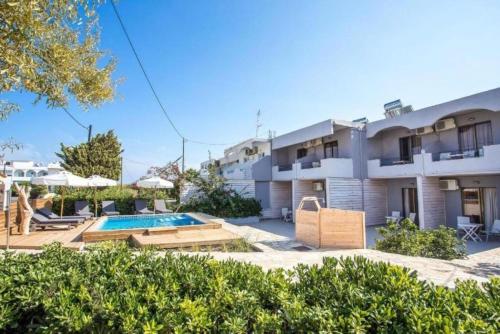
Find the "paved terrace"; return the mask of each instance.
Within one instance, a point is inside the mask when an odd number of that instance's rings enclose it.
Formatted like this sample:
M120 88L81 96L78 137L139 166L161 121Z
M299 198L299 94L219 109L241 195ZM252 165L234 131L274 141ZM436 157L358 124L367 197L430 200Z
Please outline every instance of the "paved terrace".
M290 269L300 263L307 264L321 264L323 257L340 257L360 255L375 261L382 261L406 267L412 270L416 270L419 278L452 288L456 279L473 279L479 282L486 282L490 276L500 275L500 241L495 242L470 244L473 254L469 255L467 259L450 261L385 253L371 249L357 250L320 250L298 251L293 248L301 245L294 241L294 225L276 220L265 221L255 224L238 226L226 223L222 218L216 220L223 224L223 228L239 235L256 244L263 251L255 253L230 253L214 252L210 255L219 260L232 259L251 263L261 266L265 269L280 268ZM376 228L367 228L367 241L368 247L373 246L376 235Z
M500 241L484 243L468 243L469 255L467 259L449 261L385 253L371 249L353 250L318 250L298 251L293 247L304 246L295 241L294 225L277 220L265 221L256 224L244 225L235 225L229 224L222 219L214 219L222 224L223 228L240 236L255 244L263 252L235 253L212 252L211 255L218 260L232 259L259 265L265 269L280 268L290 269L300 263L312 265L321 263L323 257L362 256L374 261L382 261L406 267L412 270L416 270L419 278L438 284L453 287L456 279L473 279L479 282L486 282L489 276L500 275ZM92 224L89 222L76 229L47 231L26 236L13 236L11 240L12 244L18 246L18 252L39 252L40 244L55 241L62 241L64 246L78 250L83 248L84 244L79 235ZM372 247L377 236L375 228L369 227L367 231L367 241L368 247ZM0 247L4 247L5 233L0 233Z

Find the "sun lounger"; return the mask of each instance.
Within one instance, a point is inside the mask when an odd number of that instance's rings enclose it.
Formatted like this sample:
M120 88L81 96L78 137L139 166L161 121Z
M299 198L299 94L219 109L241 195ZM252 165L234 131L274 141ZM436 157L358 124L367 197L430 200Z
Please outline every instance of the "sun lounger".
M162 200L158 199L154 201L155 205L155 212L158 213L172 213L173 211L169 209L166 208L166 205L165 200Z
M69 219L88 219L91 217L85 216L74 215L72 216L60 216L50 210L51 209L45 208L40 208L42 209L37 209L36 212L39 213L47 218L52 219L62 219L60 218Z
M138 214L154 214L154 212L148 209L147 206L147 202L144 200L135 200L135 213Z
M120 215L120 212L116 211L115 202L113 201L102 201L102 215L110 216L119 215Z
M72 226L76 226L84 222L84 218L77 218L73 217L69 218L60 218L52 219L46 217L40 213L34 213L31 222L31 229L36 230L34 229L40 228L45 229L46 227L67 226L69 230Z
M95 215L90 210L88 201L76 201L75 204L75 215L77 216L81 216L89 218L91 218Z

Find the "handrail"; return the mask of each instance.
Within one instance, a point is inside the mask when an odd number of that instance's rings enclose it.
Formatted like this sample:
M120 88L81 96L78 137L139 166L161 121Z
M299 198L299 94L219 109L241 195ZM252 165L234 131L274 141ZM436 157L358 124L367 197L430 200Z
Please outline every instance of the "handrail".
M432 160L435 161L440 161L451 160L471 158L475 158L479 157L484 156L484 151L481 147L481 149L459 150L438 152L432 153Z

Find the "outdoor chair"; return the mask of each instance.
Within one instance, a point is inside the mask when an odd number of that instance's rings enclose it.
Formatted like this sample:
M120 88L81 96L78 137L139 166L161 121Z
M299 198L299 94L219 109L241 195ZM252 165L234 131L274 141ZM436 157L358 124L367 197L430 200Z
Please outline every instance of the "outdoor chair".
M38 228L45 229L48 227L65 226L69 229L73 226L75 227L80 224L84 222L83 218L72 217L58 218L48 218L40 213L34 213L31 219L30 229L35 230Z
M94 215L90 210L88 201L76 201L75 204L75 215L77 216L81 216L89 218L92 218Z
M147 201L145 200L135 200L135 213L138 214L154 214L154 212L148 209L147 206Z
M495 220L489 230L486 234L486 241L488 241L490 235L500 236L500 219L496 219L498 220Z
M154 201L155 209L155 213L172 213L173 211L169 209L167 209L165 200L162 200L158 199Z
M281 211L282 220L285 222L291 222L293 218L292 216L292 212L287 208L282 208Z
M102 215L111 216L120 215L120 212L116 211L115 202L113 201L102 201Z
M400 219L401 221L401 216L400 211L392 211L391 216L386 217L386 219L387 223L392 222L399 223Z
M41 209L36 209L36 212L50 219L82 219L84 220L89 218L91 217L85 216L76 215L70 216L60 216L50 210L51 209L45 208L39 208Z

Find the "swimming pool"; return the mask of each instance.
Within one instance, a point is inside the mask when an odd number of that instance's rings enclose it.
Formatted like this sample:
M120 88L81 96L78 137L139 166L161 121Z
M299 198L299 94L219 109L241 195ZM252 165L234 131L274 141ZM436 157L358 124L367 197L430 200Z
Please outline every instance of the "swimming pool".
M186 214L158 214L154 215L145 215L123 216L108 217L99 225L98 230L103 231L125 230L134 229L143 229L167 227L176 227L183 226L202 225L204 223Z

